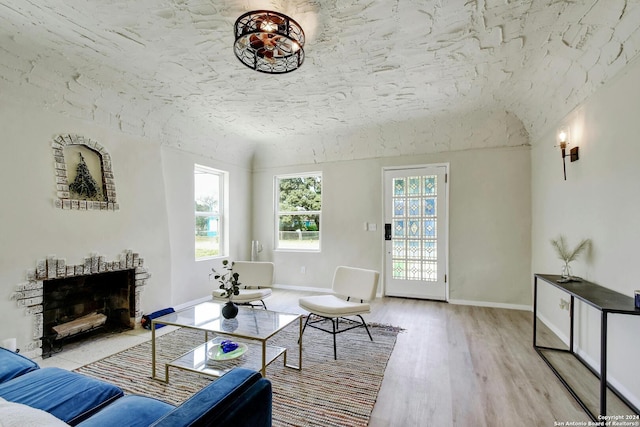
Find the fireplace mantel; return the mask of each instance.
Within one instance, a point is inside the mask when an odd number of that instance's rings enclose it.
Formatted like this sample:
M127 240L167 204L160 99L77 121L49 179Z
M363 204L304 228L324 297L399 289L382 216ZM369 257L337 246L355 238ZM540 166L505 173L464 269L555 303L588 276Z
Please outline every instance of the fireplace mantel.
M113 261L107 261L105 257L94 253L84 258L83 263L74 265L68 264L65 259L54 256L49 256L36 262L36 268L27 270L26 276L27 282L17 285L16 290L12 295L12 299L16 300L18 306L25 308L25 315L33 317L33 341L27 343L23 353L28 357L40 356L44 332L43 319L43 303L44 281L54 279L99 274L112 271L135 270L135 315L130 318L131 327L139 327L142 314L140 300L140 295L150 276L149 272L144 266L144 260L136 253L131 250L125 250Z

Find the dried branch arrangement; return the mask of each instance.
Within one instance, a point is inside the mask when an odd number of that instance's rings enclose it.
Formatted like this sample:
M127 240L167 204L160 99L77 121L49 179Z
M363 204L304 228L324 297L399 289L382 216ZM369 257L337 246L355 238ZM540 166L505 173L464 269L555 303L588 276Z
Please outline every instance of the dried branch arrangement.
M590 247L591 243L591 239L583 239L574 249L570 249L567 244L566 239L562 234L556 239L552 239L551 243L555 250L559 258L563 260L567 264L577 259L579 255Z

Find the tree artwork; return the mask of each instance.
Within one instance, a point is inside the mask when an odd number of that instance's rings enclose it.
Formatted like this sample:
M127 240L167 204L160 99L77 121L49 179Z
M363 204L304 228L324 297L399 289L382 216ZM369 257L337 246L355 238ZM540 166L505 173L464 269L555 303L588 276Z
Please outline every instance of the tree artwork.
M80 162L77 167L75 181L69 185L69 189L82 198L87 199L95 199L101 191L97 183L91 175L83 156L80 152Z

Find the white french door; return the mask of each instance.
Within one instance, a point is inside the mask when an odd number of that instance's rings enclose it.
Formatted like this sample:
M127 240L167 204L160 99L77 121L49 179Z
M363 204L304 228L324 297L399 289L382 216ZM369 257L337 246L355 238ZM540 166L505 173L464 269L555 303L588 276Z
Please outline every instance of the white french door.
M391 296L411 297L423 299L448 300L448 294L446 281L447 229L447 166L438 165L400 169L384 169L385 245L385 294Z

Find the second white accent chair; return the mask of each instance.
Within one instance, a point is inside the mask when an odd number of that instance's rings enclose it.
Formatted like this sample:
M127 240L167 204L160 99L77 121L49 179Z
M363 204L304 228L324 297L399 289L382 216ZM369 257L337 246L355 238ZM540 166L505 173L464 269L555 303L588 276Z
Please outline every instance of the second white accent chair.
M372 270L343 266L338 266L335 271L332 286L333 294L304 297L299 299L299 306L311 313L306 320L302 333L308 326L333 334L334 359L337 359L336 340L336 334L360 327L364 327L372 342L373 340L362 314L370 313L371 309L369 302L375 300L379 276L379 272ZM318 324L326 320L331 320L331 329L326 329ZM340 330L339 323L341 319L348 322L349 326ZM358 317L360 321L347 318L348 315Z
M259 301L266 310L267 308L264 300L272 294L272 288L274 277L274 264L270 262L244 261L235 261L232 268L232 272L237 272L239 275L238 279L241 284L239 295L233 296L232 300L235 304L257 306L253 302ZM220 289L214 289L212 295L214 299L222 301L228 301Z

